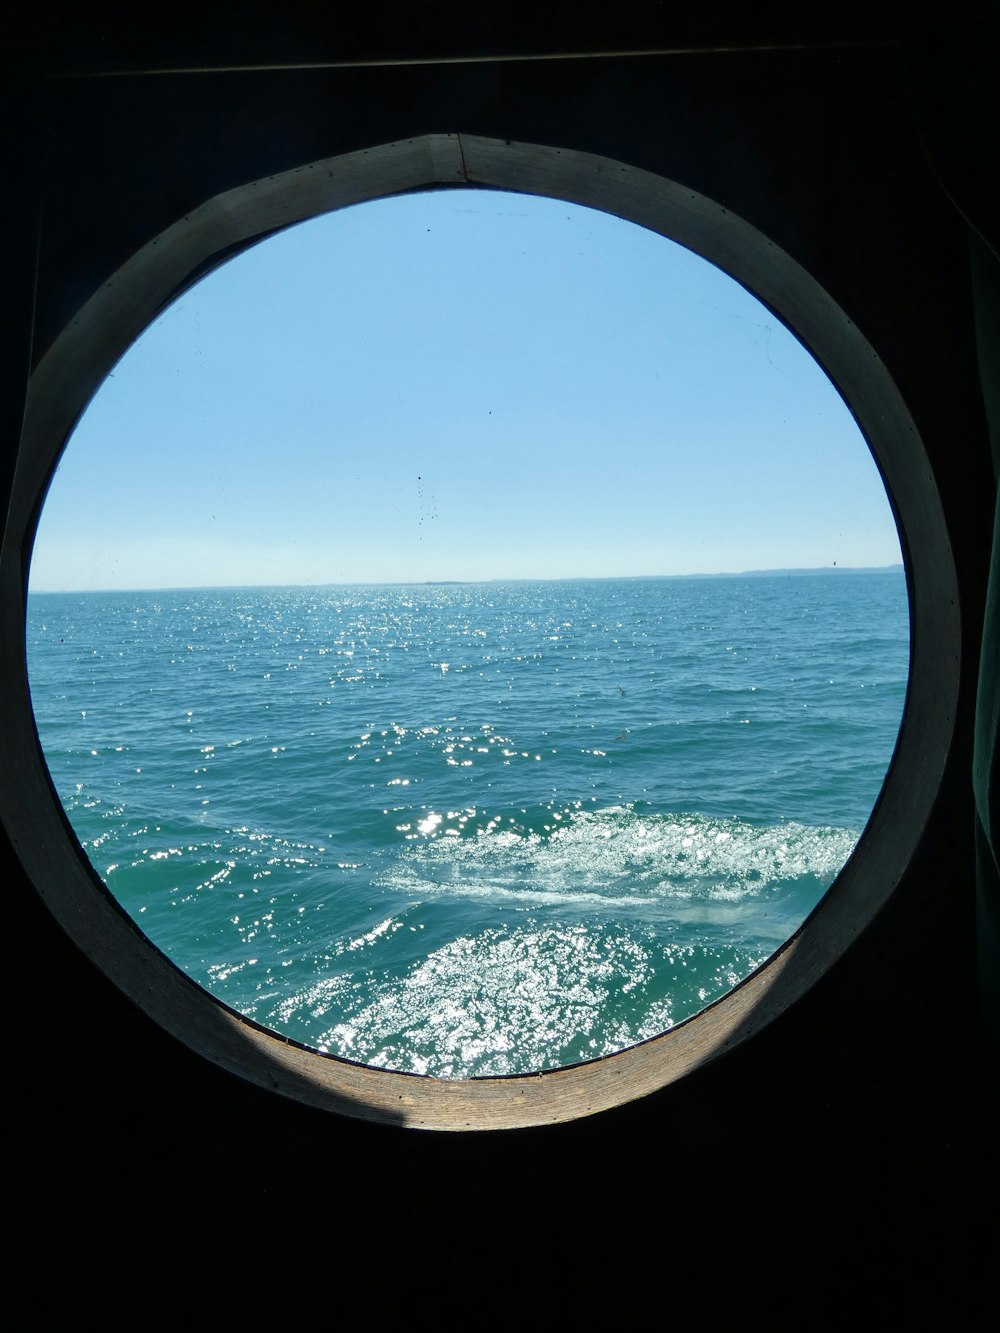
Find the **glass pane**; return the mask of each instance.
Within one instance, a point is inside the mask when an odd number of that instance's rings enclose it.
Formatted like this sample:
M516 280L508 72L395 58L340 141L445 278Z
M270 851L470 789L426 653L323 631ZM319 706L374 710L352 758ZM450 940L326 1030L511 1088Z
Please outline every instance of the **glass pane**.
M850 855L877 799L899 728L907 677L909 615L899 545L884 486L850 413L811 356L757 300L704 260L633 224L551 199L466 190L384 199L316 219L268 239L211 274L168 309L124 356L82 417L49 490L33 555L27 636L32 697L45 758L70 820L97 873L157 946L224 1003L302 1044L368 1064L450 1078L525 1072L596 1058L662 1032L719 998L773 954L812 910Z

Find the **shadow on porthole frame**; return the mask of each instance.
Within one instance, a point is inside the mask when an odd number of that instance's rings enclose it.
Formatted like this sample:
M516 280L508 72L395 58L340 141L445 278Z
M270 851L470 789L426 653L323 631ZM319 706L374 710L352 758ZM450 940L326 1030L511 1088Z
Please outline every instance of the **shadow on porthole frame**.
M887 371L861 333L805 270L757 230L703 195L656 175L588 153L456 134L432 134L315 162L214 196L151 240L121 267L64 328L30 378L24 427L0 563L0 618L23 629L0 647L0 690L9 707L9 761L0 772L0 813L11 830L24 868L51 912L86 955L155 1022L202 1056L250 1082L300 1102L361 1119L436 1130L503 1129L565 1121L604 1111L664 1087L754 1035L796 1001L827 971L888 900L910 861L937 792L953 730L960 666L956 576L941 507L918 433ZM591 1062L523 1075L452 1080L381 1070L316 1052L262 1028L203 990L154 946L105 888L76 840L42 758L28 691L24 630L31 544L49 480L78 417L120 356L170 301L213 267L276 230L341 207L410 191L467 186L542 195L616 214L683 245L736 279L780 318L818 361L844 398L875 455L898 525L910 603L910 669L907 697L896 750L876 805L856 849L825 896L795 934L759 969L712 1005L656 1038Z

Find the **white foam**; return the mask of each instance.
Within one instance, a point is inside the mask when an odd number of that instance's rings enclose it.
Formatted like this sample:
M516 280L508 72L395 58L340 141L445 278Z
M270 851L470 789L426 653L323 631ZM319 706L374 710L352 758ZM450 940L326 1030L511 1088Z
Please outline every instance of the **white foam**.
M523 902L571 902L599 896L604 906L634 907L657 897L736 905L801 879L826 887L840 871L857 843L857 831L792 823L758 826L742 820L640 813L628 804L595 811L567 811L541 833L512 823L500 827L493 819L462 836L438 837L407 846L394 861L376 874L378 884L416 895L448 894ZM460 833L458 829L441 830L439 818L433 825L425 820L420 831Z
M278 1005L282 1022L306 1018L312 1030L310 1045L378 1067L446 1078L509 1074L594 1059L656 1036L719 996L763 961L763 957L702 944L680 944L664 948L650 933L593 931L579 923L573 926L497 928L455 939L418 962L402 977L362 978L342 974L324 978ZM656 988L657 974L676 977L668 993Z

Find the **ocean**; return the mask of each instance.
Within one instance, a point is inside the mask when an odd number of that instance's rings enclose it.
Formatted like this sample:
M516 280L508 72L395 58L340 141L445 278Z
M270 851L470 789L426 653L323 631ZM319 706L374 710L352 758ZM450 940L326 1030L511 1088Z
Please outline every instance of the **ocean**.
M905 576L895 571L421 585L30 594L26 632L30 684L41 747L80 846L109 890L159 949L228 1007L308 1047L374 1066L450 1078L525 1073L593 1059L656 1036L712 1003L765 962L810 914L850 856L876 802L897 738L907 683L909 632Z

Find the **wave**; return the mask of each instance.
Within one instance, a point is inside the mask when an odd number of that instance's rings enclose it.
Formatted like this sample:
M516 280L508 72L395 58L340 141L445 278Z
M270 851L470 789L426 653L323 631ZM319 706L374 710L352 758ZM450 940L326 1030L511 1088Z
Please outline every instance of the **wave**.
M627 803L598 810L542 811L486 819L482 814L431 816L422 821L435 835L409 847L375 874L375 884L416 895L448 894L502 899L526 903L585 903L598 900L603 910L648 907L654 900L737 905L798 884L814 891L828 886L846 863L860 836L854 829L809 826L793 822L766 826L735 818L652 813Z
M622 929L598 933L580 924L560 927L502 926L454 939L399 976L342 974L321 979L272 1005L258 1004L254 1016L324 1051L373 1066L446 1078L508 1075L596 1059L661 1034L718 998L763 962L768 952L709 943L663 944L647 932L641 935Z

